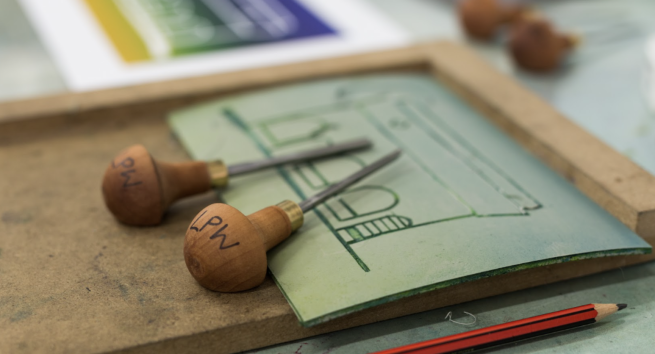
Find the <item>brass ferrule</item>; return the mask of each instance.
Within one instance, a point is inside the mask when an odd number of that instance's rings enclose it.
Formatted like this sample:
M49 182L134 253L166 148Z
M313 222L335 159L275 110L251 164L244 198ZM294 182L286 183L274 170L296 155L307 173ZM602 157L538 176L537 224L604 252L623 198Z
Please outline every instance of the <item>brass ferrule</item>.
M287 215L291 223L292 233L298 229L303 225L304 221L304 215L302 210L297 203L289 200L285 200L275 205L282 209Z
M229 180L228 169L226 165L220 159L215 161L207 162L207 166L210 177L211 183L213 187L223 187L227 186Z

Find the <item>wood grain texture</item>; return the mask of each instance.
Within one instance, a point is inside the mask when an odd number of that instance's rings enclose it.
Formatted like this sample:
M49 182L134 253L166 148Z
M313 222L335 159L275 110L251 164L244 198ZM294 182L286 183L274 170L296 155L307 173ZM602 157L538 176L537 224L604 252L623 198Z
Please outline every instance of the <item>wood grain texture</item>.
M67 353L84 352L167 353L189 352L226 353L269 345L612 269L650 260L653 256L610 257L552 265L473 281L399 300L309 328L302 328L280 291L267 275L262 285L250 291L233 294L216 293L204 289L190 276L183 258L184 235L192 219L206 206L219 201L212 191L174 204L161 225L142 229L119 224L105 208L99 185L107 164L121 148L141 142L153 155L166 161L188 161L163 119L167 109L247 89L305 79L362 72L433 69L435 74L454 88L511 135L619 219L653 244L655 217L655 181L652 176L557 113L543 101L491 68L468 50L452 43L439 43L380 53L266 69L105 91L69 95L0 104L0 161L2 168L0 183L0 316L0 353Z
M279 206L269 206L248 216L249 220L255 227L264 244L264 247L267 251L274 247L287 238L288 238L292 231L291 221L285 212Z
M172 163L160 161L155 161L155 163L161 183L164 205L166 209L172 204L180 199L209 191L211 188L211 183L210 176L207 165L204 161L191 161Z
M128 114L133 117L155 110L165 111L194 102L235 92L309 79L401 69L426 68L429 63L426 59L429 52L435 49L433 45L419 45L407 48L391 50L380 53L372 53L294 64L236 72L209 75L168 81L164 83L159 82L105 90L79 93L68 93L33 99L20 100L0 103L0 122L35 119L46 117L80 117L92 112L110 110L112 114Z

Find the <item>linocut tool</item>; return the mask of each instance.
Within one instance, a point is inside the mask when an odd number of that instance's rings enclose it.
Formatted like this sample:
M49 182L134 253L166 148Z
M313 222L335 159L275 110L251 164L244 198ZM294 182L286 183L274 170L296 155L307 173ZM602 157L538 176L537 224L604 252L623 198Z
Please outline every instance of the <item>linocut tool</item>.
M270 206L247 216L229 205L220 203L212 204L201 211L187 229L184 246L184 256L187 267L195 279L203 286L211 290L223 292L234 292L246 290L257 286L263 282L267 268L266 252L284 240L303 225L305 213L334 195L393 161L401 154L401 150L396 150L321 192L297 204L289 200L285 200L274 206Z
M463 29L470 37L480 40L492 40L501 27L508 27L509 36L508 45L509 53L517 65L527 70L537 72L547 72L557 68L570 51L576 47L580 41L578 36L558 32L550 22L537 12L522 4L508 4L498 0L463 0L458 3L458 15Z
M471 352L475 350L484 349L504 344L594 323L609 315L626 308L627 304L589 304L585 305L497 325L417 343L378 352L374 354L427 354Z
M340 153L367 148L373 144L367 139L359 139L322 148L256 161L227 166L220 160L208 162L200 161L169 163L155 160L143 145L134 145L120 152L112 161L106 170L103 180L102 189L105 202L108 208L119 221L130 225L147 226L159 224L165 212L172 203L182 198L205 192L214 187L223 187L227 185L230 177L260 170L264 168L325 157Z
M509 52L517 65L527 70L535 72L546 72L551 71L558 67L564 59L580 42L580 37L572 34L561 33L557 31L551 22L536 14L529 14L521 17L511 28L508 43Z

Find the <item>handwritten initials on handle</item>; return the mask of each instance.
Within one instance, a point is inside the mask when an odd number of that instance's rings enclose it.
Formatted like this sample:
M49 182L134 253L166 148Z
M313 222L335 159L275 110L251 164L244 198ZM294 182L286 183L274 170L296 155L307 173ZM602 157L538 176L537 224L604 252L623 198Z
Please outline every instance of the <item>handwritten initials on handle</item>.
M137 185L141 185L142 181L130 182L131 176L130 174L135 173L137 169L130 168L134 166L134 158L128 157L119 162L117 166L115 162L116 161L112 161L112 166L114 169L120 166L124 168L129 168L131 169L121 172L120 174L124 179L123 187L125 188Z
M191 225L188 229L193 230L196 232L199 232L205 229L208 225L215 226L219 226L223 223L223 219L218 216L212 216L199 230L195 225L198 220L207 213L206 209ZM219 249L225 249L233 247L239 245L239 241L229 245L225 245L225 243L227 236L226 234L222 233L228 226L228 224L226 224L212 234L209 239L213 240L219 237L222 237Z

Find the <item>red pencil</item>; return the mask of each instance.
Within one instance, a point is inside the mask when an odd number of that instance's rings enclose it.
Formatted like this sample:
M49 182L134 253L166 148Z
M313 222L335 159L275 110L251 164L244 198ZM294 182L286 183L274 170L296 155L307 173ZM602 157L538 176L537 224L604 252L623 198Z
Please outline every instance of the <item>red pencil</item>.
M568 329L594 323L603 318L626 307L626 304L589 304L573 308L515 321L458 334L435 339L377 352L376 354L426 354L449 353L465 350L469 352L473 350L481 349Z

